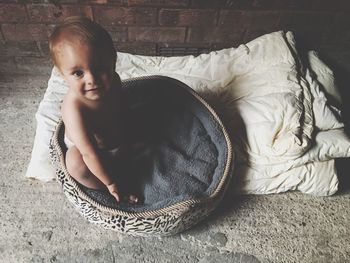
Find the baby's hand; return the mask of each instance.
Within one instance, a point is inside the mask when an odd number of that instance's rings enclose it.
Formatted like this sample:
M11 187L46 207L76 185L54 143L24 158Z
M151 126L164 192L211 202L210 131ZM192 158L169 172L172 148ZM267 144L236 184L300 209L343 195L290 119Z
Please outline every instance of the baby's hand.
M110 193L110 194L114 196L118 203L120 202L119 191L117 184L113 182L114 183L112 183L108 185L106 185Z
M110 194L114 196L118 203L120 202L120 193L118 187L116 183L112 183L108 185L107 184L108 191L109 189ZM128 195L130 196L125 196L123 199L123 201L128 202L131 204L135 204L138 203L138 198L134 195Z

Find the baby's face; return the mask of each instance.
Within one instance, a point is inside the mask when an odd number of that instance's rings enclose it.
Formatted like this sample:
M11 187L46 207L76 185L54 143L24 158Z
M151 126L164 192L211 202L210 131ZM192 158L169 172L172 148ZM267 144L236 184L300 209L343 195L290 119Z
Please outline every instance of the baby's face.
M89 100L98 100L104 97L108 92L113 84L113 81L116 75L113 55L105 50L96 50L92 47L77 40L74 42L69 42L65 41L58 44L56 55L55 53L57 65L68 85L79 97Z

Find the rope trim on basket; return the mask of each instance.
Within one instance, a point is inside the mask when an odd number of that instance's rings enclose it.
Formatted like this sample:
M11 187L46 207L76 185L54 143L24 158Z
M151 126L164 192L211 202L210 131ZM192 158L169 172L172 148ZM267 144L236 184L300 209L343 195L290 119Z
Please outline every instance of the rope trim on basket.
M155 217L163 215L171 211L174 212L174 210L181 211L188 210L190 206L193 206L200 203L214 202L223 188L231 170L230 167L232 166L233 156L232 144L226 129L218 115L210 105L192 89L185 84L177 80L168 77L160 76L148 76L144 77L139 77L133 78L123 81L124 83L133 81L147 79L151 80L162 79L166 79L175 82L188 91L201 103L207 108L219 125L224 135L227 146L227 158L223 176L219 182L215 190L209 197L195 199L191 199L174 204L160 209L143 212L127 212L114 208L109 207L102 205L94 200L84 192L80 188L68 172L65 164L64 155L58 141L59 132L63 123L62 119L60 119L57 125L52 139L53 143L53 146L59 155L61 166L59 168L63 170L65 177L74 187L79 196L87 201L102 211L111 213L112 215L116 215L132 217Z

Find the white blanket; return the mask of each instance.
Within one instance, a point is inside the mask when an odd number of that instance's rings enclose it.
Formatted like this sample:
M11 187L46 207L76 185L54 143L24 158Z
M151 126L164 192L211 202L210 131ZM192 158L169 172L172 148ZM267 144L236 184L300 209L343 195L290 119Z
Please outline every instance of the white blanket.
M201 94L210 101L222 117L230 133L236 155L235 169L233 178L234 192L246 194L265 194L296 190L317 195L331 195L337 191L338 183L334 162L335 158L350 156L350 142L343 130L343 125L340 121L340 111L335 107L341 104L340 97L335 85L332 71L316 57L315 52L308 52L310 68L303 66L295 48L294 36L291 32L285 33L281 31L265 35L237 48L226 49L198 56L172 57L152 57L118 53L116 68L122 79L148 75L164 75L179 79ZM54 173L48 158L48 143L59 117L59 105L68 87L54 68L50 79L48 88L36 114L38 125L31 159L26 176L46 181L54 179ZM329 105L329 96L336 105Z

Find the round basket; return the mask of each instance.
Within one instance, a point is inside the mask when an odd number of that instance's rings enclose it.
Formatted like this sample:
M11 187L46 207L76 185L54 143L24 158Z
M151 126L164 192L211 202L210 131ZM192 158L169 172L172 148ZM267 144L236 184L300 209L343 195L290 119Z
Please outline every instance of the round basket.
M133 235L144 236L156 235L161 236L175 234L189 228L203 219L216 208L221 200L228 185L233 170L233 154L230 139L220 119L211 107L195 92L182 82L171 78L159 76L144 77L129 79L122 82L124 98L134 120L133 136L138 136L148 141L149 148L147 152L129 163L130 169L136 175L132 180L139 186L143 201L139 204L134 205L123 203L117 204L108 192L92 190L85 187L76 182L68 173L65 163L64 125L62 121L58 123L50 144L50 157L56 169L57 180L61 183L64 192L68 199L87 220L108 229Z

